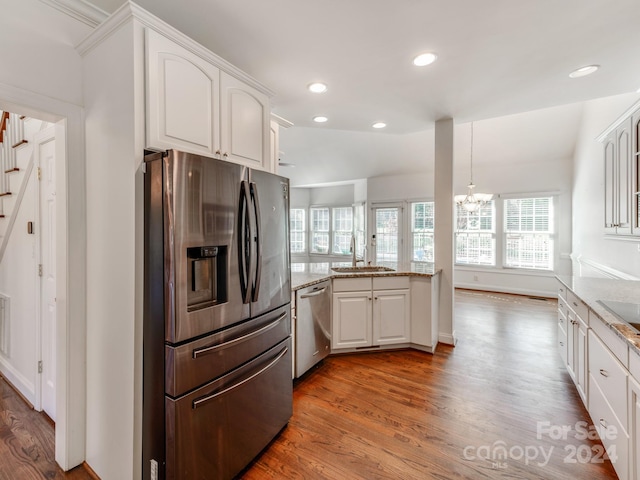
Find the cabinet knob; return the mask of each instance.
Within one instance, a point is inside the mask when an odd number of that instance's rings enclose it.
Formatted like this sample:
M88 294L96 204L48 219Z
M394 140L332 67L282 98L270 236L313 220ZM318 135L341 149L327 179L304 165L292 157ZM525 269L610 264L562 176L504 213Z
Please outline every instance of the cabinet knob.
M560 341L559 344L560 346L564 346L564 343Z
M221 151L220 150L216 150L215 154L217 155L221 155Z
M226 157L224 158L228 157L228 153L226 151L223 155L223 157Z
M609 376L608 372L606 370L602 369L600 369L599 372L602 376L607 377Z

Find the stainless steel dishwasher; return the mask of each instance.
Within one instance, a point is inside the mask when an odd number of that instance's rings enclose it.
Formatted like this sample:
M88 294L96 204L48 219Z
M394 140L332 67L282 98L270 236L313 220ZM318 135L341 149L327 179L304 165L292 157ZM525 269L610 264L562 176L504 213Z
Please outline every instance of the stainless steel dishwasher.
M315 285L299 290L296 295L295 365L295 378L300 377L313 366L330 353L331 339L331 281L325 281Z

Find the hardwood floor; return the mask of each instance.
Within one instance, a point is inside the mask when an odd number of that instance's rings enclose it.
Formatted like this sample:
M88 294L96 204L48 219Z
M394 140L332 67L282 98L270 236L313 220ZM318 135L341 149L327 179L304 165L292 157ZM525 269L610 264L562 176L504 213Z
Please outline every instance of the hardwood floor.
M576 439L576 422L591 422L556 350L556 303L519 296L458 290L456 294L457 347L440 346L434 355L408 350L329 357L294 387L294 415L284 431L241 477L245 480L282 479L404 479L616 479L611 462L598 462L599 441ZM53 429L44 416L28 408L0 377L0 480L63 479L82 480L92 478L89 471L81 467L64 474L53 461ZM552 439L547 429L564 425L572 427L566 439ZM503 459L492 458L501 448L507 453ZM580 449L582 456L571 455Z
M76 480L95 479L83 465L65 473L57 465L54 458L54 431L51 422L45 415L30 408L24 401L9 385L4 378L0 376L0 480L34 480L45 479L56 480L61 479Z
M518 296L458 290L456 294L456 328L458 343L456 347L440 346L434 355L413 351L398 351L329 357L316 369L296 384L294 391L294 415L285 430L241 477L246 480L277 479L492 479L496 478L541 479L617 479L610 461L599 458L600 442L580 438L582 422L592 423L556 350L556 302ZM555 427L566 426L571 429L564 438L554 439Z

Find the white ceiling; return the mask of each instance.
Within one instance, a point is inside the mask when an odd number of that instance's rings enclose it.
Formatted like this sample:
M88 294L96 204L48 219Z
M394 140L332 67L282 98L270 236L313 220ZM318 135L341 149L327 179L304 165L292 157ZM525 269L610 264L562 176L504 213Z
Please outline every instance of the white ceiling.
M573 104L566 109L551 108L634 91L640 87L640 3L636 0L329 0L315 2L296 0L136 0L140 5L251 75L276 93L272 101L273 111L296 125L282 136L283 161L297 164L283 173L291 175L293 184L322 183L338 177L348 181L355 173L336 174L335 158L357 166L359 156L369 158L373 169L358 168L359 179L384 170L380 165L400 148L407 163L395 162L397 171L409 171L422 164L422 148L430 145L420 140L439 118L453 117L457 125L543 109L526 133L530 139L539 125L547 135L553 122L558 149L541 151L521 150L522 155L571 156L579 119L579 109ZM439 54L435 64L420 68L411 65L412 57L427 50ZM600 70L591 76L570 80L568 72L588 64L600 64ZM309 93L305 87L312 81L325 81L330 89L320 96ZM114 11L123 0L90 0L108 13ZM476 143L492 132L476 123ZM372 133L371 123L382 120L389 125L384 131ZM320 126L310 120L316 114L328 115L330 121ZM519 146L524 129L514 127L512 132ZM510 120L526 122L525 116L517 115ZM514 161L521 154L509 152ZM505 136L493 133L494 141Z

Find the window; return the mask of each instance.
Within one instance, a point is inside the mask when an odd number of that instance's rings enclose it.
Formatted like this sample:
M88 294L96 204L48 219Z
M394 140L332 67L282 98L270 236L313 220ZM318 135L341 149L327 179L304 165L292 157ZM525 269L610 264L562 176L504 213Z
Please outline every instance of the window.
M351 240L353 232L353 207L349 206L347 207L310 207L310 253L316 254L350 255Z
M413 202L411 206L411 261L417 261L434 262L434 202Z
M346 255L350 254L351 242L353 231L353 207L340 207L332 209L333 227L333 235L332 252L333 254Z
M290 248L292 254L299 253L304 253L306 250L306 246L305 213L305 209L293 208L290 211Z
M456 219L457 223L456 238L456 264L473 265L495 265L495 253L496 249L495 228L495 212L494 201L490 201L476 212L470 212L458 205L456 207Z
M311 253L329 253L329 208L311 208Z
M549 197L537 198L505 199L504 211L505 257L504 267L553 270L553 198Z
M399 239L401 231L400 225L402 210L397 207L379 207L374 209L375 223L376 250L375 261L377 263L388 261L389 262L396 262L403 259L399 259Z

